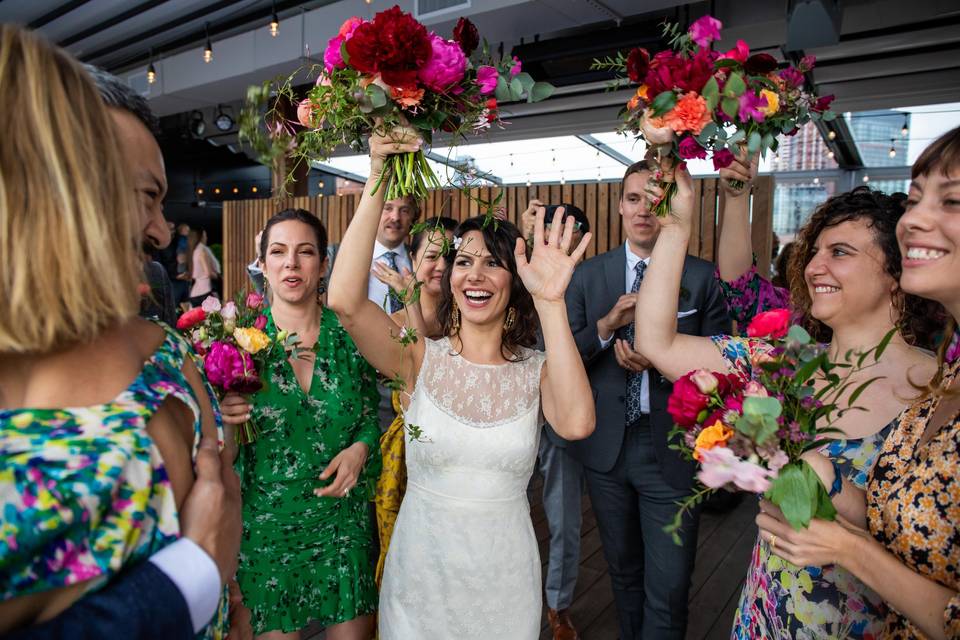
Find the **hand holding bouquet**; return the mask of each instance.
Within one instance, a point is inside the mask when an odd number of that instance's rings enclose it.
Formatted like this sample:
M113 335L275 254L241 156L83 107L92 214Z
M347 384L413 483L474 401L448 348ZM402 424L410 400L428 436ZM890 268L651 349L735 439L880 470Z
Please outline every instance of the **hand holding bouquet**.
M685 34L675 25L665 24L664 36L669 39L672 49L656 53L652 58L645 48L634 48L628 54L594 61L593 69L613 71L619 75L618 84L633 83L640 85L621 113L623 120L621 131L629 131L651 147L653 161L661 166L654 173L666 195L654 209L659 217L668 213L670 200L676 189L668 168L681 160L713 158L714 169L726 168L733 159L735 145L745 145L750 154L776 150L778 134L792 135L805 123L815 119L832 120L835 116L828 108L834 96L819 98L806 88L806 75L816 63L812 56L805 57L797 65L779 69L776 59L765 53L751 55L748 45L741 39L731 51L723 53L710 50L711 43L720 39L721 21L705 15L692 24ZM676 161L665 163L666 157Z
M346 143L358 152L363 150L363 142L373 131L385 135L399 126L412 126L429 145L437 129L452 134L454 140L485 131L493 124L502 125L499 103L524 99L531 103L550 97L554 88L523 73L520 59L493 56L485 41L482 48L476 27L463 17L458 21L451 40L429 31L411 16L395 6L366 21L356 17L348 19L329 42L315 84L302 101L296 98L291 87L293 76L275 86L271 83L251 88L241 122L241 135L251 142L266 162L288 154L305 161L329 157L336 147ZM409 195L421 200L429 189L441 186L421 150L390 156L381 178L386 180L386 199L393 199ZM297 105L297 122L287 119L277 104L284 100ZM269 107L261 124L260 110L269 100L272 91L276 91L276 101Z
M251 394L261 389L263 384L258 372L275 349L296 353L299 349L296 335L281 331L274 340L264 332L267 322L263 295L256 293L238 294L236 300L223 304L214 296L207 297L200 307L192 309L181 315L176 327L188 337L201 361L205 376L221 397L228 392ZM237 434L238 443L245 444L256 440L257 430L252 421L247 421Z
M677 537L683 513L701 501L708 494L722 487L761 494L779 507L794 529L807 526L813 517L832 520L837 516L829 495L813 468L801 458L803 452L820 447L840 431L834 427L835 419L852 409L859 396L877 377L855 382L850 377L862 370L869 357L876 362L895 333L891 331L875 348L860 354L847 353L843 363L829 362L827 347L815 343L801 326L790 326L788 310L780 309L758 314L748 328L748 336L766 340L753 354L751 379L703 370L692 371L675 381L667 408L676 423L671 446L699 463L697 478L703 487L683 504L668 532ZM843 408L839 399L849 391Z

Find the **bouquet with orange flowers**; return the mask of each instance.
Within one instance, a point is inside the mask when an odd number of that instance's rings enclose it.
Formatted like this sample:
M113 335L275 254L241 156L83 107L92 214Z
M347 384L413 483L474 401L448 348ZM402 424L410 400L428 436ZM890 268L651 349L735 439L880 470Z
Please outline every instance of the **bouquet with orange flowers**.
M460 17L450 40L431 31L396 5L368 21L354 16L343 23L337 35L330 39L324 54L324 65L317 70L316 83L302 100L294 96L291 86L294 75L284 81L251 88L241 121L241 135L252 143L265 161L290 155L299 160L326 159L341 143L362 152L365 138L374 130L384 134L399 125L410 125L430 144L435 131L448 132L454 140L486 131L494 124L502 125L500 103L511 101L537 102L552 95L554 88L522 71L519 58L493 55L471 21ZM385 174L387 200L409 195L422 200L428 189L441 187L422 151L389 156ZM285 116L279 105L285 102L297 104L297 120ZM264 117L260 115L269 100Z
M747 335L756 340L750 379L700 369L688 373L676 381L666 407L676 425L671 434L672 447L699 464L697 478L702 488L684 502L673 523L667 529L679 544L677 534L684 513L710 493L723 487L761 494L778 506L795 530L808 525L812 517L833 520L837 513L830 500L840 487L825 488L813 468L801 457L808 450L820 448L839 431L834 425L836 418L851 410L862 392L878 378L854 382L849 377L880 357L894 334L893 330L874 348L862 353L847 352L842 363L830 362L826 347L813 341L802 327L790 324L790 312L784 308L758 314L748 326Z
M828 110L834 96L817 97L810 89L807 74L816 64L813 56L805 57L796 65L781 66L775 58L765 53L751 54L748 44L739 39L734 48L724 53L713 51L710 44L719 39L722 23L709 15L696 20L685 33L676 24L664 24L664 35L673 48L651 56L645 48L634 48L629 53L594 61L592 69L613 71L618 76L616 85L633 83L639 86L621 113L621 131L630 132L647 143L657 167L656 176L666 196L654 207L656 215L665 216L677 187L672 178L673 168L678 162L711 156L715 169L725 168L733 161L735 145L745 145L750 154L776 150L778 134L794 135L807 121L821 119L829 121L836 116Z
M253 292L248 294L238 294L236 301L229 301L223 304L214 296L207 297L201 305L182 314L177 322L177 328L190 339L208 381L222 395L231 392L249 394L261 390L263 383L258 372L275 349L296 354L300 351L297 336L281 331L274 340L264 332L267 322L263 295ZM250 420L238 430L237 439L242 445L254 441L258 432L255 424Z

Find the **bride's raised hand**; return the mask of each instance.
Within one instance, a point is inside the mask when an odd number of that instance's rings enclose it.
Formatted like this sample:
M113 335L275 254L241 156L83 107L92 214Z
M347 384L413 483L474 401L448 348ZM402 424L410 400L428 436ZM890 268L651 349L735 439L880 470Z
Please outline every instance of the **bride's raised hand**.
M388 130L380 124L375 127L368 140L371 164L371 175L377 175L381 173L385 164L386 158L390 155L420 151L423 141L417 131L409 126L397 126Z
M519 275L526 289L535 300L550 302L563 301L565 292L577 263L585 252L591 238L591 233L586 233L576 247L571 251L572 240L575 224L573 217L569 217L564 225L559 224L564 212L564 207L558 207L555 212L549 235L545 237L545 207L537 207L532 254L527 260L525 240L518 238L515 249L515 256Z

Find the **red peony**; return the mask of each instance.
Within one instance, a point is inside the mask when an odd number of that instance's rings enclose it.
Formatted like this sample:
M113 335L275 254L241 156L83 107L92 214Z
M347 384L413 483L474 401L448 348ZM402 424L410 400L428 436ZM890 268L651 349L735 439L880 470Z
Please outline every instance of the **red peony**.
M777 309L760 313L755 316L747 327L747 337L758 338L776 339L781 338L787 334L790 324L790 312L786 309Z
M763 53L759 53L750 56L744 64L744 68L745 72L751 75L765 75L777 69L778 63L774 57L768 54Z
M429 35L425 27L395 5L391 9L378 13L371 22L363 23L354 30L352 36L344 45L349 57L349 64L361 73L372 74L378 73L387 85L399 87L412 87L416 85L417 73L430 58L432 51Z
M480 40L478 31L474 24L468 19L464 17L460 17L453 31L453 38L458 44L465 55L469 57L477 48Z
M697 386L690 378L694 372L690 372L674 382L672 391L667 404L667 410L677 425L683 427L690 427L697 424L697 417L708 405L709 397L701 392Z
M736 157L727 149L721 149L714 152L713 159L714 170L725 168L731 164Z
M646 75L649 69L650 63L650 57L648 51L643 48L634 48L629 53L626 60L626 68L629 79L633 82L640 83Z
M686 59L674 52L668 50L657 53L651 61L644 82L649 88L649 95L654 98L662 92L677 89L683 92L693 92L700 93L703 87L713 74L716 53L706 50L700 50L691 59Z
M196 307L182 314L177 321L177 329L182 330L188 329L202 322L206 319L206 313L201 307Z
M828 110L835 97L834 95L829 95L818 98L815 104L811 109L812 111L819 112L823 112Z

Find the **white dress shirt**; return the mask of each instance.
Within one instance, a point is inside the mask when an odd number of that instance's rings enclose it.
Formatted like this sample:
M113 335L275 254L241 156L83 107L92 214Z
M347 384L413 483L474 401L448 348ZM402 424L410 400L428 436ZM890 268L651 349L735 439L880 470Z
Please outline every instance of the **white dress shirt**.
M625 280L624 293L629 293L636 275L635 269L639 262L643 262L649 267L649 258L642 259L631 251L627 243L625 243L624 248L626 255ZM644 370L641 375L641 393L640 404L642 413L648 414L650 410L649 391L649 374L647 370ZM608 349L616 337L616 332L606 340L598 336L602 349Z
M193 541L184 537L151 556L149 560L174 583L188 605L193 629L197 633L210 622L217 610L222 590L219 571L211 557Z
M405 244L401 244L391 250L377 241L374 248L373 259L371 266L372 269L374 263L379 262L385 265L389 266L389 260L384 256L387 252L392 251L396 253L396 262L399 272L405 267L412 271L411 260ZM371 274L368 283L368 298L389 313L389 302L387 298L389 291L389 287Z

